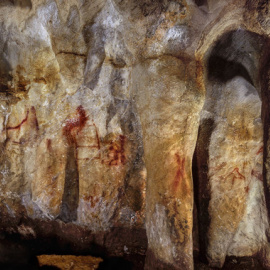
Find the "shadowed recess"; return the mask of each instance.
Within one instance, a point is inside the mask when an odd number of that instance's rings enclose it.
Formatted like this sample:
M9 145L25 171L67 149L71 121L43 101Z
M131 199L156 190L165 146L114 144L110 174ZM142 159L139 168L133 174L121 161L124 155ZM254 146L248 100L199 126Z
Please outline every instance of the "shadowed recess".
M77 220L77 211L79 199L79 176L76 157L75 154L76 149L75 149L71 145L68 149L67 159L66 170L65 184L64 188L64 192L62 200L61 211L59 218L60 219L65 222L69 222Z
M239 63L232 61L228 61L227 59L220 57L215 56L211 56L209 60L209 79L218 79L219 81L224 83L231 80L232 79L237 76L243 77L247 81L251 84L253 85L252 79L251 78L247 70L244 66Z
M28 8L32 9L32 4L31 0L2 0L0 3L0 7L3 6L13 6L23 8Z
M207 245L207 233L210 222L210 217L208 212L209 202L211 197L209 183L208 178L208 174L209 146L210 142L209 138L215 128L214 120L210 119L205 119L200 125L198 134L198 138L193 159L192 170L194 185L194 201L197 207L198 216L198 220L193 220L198 223L199 243L199 258L201 262L207 263L206 253Z
M224 96L223 92L233 79L240 76L239 87L243 85L243 88L247 90L247 96L257 91L260 96L259 69L259 64L262 56L261 55L265 42L264 38L256 34L244 30L238 29L239 30L229 32L223 35L209 50L206 57L207 76L206 83L206 100L202 111L197 143L194 155L193 162L194 198L198 213L198 220L194 220L194 224L198 226L199 241L199 255L195 254L195 260L199 260L202 263L207 264L212 258L208 256L210 243L212 239L209 233L209 229L212 217L209 211L209 206L214 195L210 189L209 174L210 168L209 161L214 158L210 156L210 145L215 138L215 133L219 124L217 104L220 106L221 102L225 104L229 102ZM237 87L235 90L230 88L230 91L241 91ZM227 135L224 132L221 137ZM235 109L231 106L230 111ZM238 168L235 172L239 173Z
M270 138L270 131L269 133L270 127L270 96L269 92L270 78L269 69L270 71L270 62L269 49L268 49L265 57L265 61L262 65L261 68L261 72L262 94L262 118L264 125L264 137L263 142L264 140L263 159L263 179L264 189L268 214L268 217L270 217L270 189L267 179L268 174L269 176L269 170L268 166L269 154L267 155L268 150L268 146ZM270 44L268 44L267 48L269 48Z
M208 0L195 0L196 5L199 6L203 6L208 4L207 1Z
M260 36L256 34L240 29L235 31L230 32L222 36L220 40L216 43L212 51L207 63L208 68L208 72L207 76L209 81L217 81L223 83L225 83L230 80L237 76L242 77L248 82L254 86L258 81L258 65L260 56L260 53L264 43L264 39Z

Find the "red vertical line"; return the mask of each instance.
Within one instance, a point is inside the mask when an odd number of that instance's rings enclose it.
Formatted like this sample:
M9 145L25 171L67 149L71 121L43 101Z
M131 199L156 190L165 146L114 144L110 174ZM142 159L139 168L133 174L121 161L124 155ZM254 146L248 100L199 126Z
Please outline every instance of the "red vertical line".
M99 152L98 150L99 154L99 158L101 159L101 153L100 149L101 151L100 142L98 131L96 126L94 122L93 125L95 128L96 139L98 148Z

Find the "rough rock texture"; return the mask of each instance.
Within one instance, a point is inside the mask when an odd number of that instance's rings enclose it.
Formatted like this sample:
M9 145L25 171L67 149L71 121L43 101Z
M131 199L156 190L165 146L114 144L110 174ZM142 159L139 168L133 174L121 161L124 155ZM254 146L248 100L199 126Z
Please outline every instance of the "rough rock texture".
M194 269L193 253L199 253L202 262L207 261L211 267L222 267L227 257L256 257L266 270L270 268L269 229L270 197L270 105L269 87L270 83L269 40L270 31L269 16L270 5L269 1L234 0L126 0L3 0L0 4L0 189L1 240L14 239L41 246L34 253L53 252L59 248L59 253L92 253L103 257L118 256L141 262L134 268L143 269L143 259L137 260L137 256L143 257L147 251L144 269Z
M254 86L251 76L256 75L249 72L258 66L258 53L261 49L260 38L257 36L239 30L222 37L211 53L208 64L208 75L209 81L205 104L201 114L201 124L198 143L198 174L201 182L209 182L209 187L205 189L206 183L201 183L201 194L208 190L209 206L208 210L210 218L208 236L208 257L213 266L221 267L225 260L226 255L237 256L246 256L258 253L262 250L267 242L266 233L268 225L263 186L263 127L261 117L261 102L258 92ZM222 64L224 65L222 72L215 67ZM199 172L203 170L207 170L204 177ZM202 213L203 217L208 213Z
M96 258L89 256L70 256L48 255L40 255L42 256L38 256L38 261L40 266L53 266L58 268L56 269L67 270L73 269L76 270L93 270L98 269L99 264L102 260L100 258Z

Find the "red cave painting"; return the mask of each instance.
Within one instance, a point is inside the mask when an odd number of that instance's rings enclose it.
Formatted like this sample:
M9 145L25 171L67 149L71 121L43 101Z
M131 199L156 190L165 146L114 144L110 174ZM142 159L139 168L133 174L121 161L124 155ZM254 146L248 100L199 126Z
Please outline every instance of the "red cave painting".
M6 130L20 130L21 127L27 122L28 122L29 118L29 113L31 113L34 117L30 120L32 120L32 125L33 123L37 131L38 129L39 131L39 126L36 114L36 111L34 106L32 106L30 110L30 112L28 108L27 110L25 118L17 125L15 126L7 127Z
M121 135L119 135L117 139L117 140L109 142L109 146L106 158L104 159L106 160L102 160L102 163L104 163L110 166L116 166L121 164L125 164L126 160L125 153L125 143L126 139L125 136Z
M76 110L76 117L72 118L67 120L63 129L63 132L65 136L70 144L75 143L77 146L76 136L84 127L88 119L88 118L84 109L82 106L79 106Z
M29 108L26 113L26 115L24 119L17 125L12 127L8 127L5 129L10 130L15 130L20 129L23 124L27 122L29 114Z
M184 180L185 172L185 157L183 158L180 157L180 155L176 153L175 155L175 159L177 164L177 169L175 177L173 183L173 189L176 190L177 190L180 183Z
M123 135L119 135L116 139L108 141L101 141L99 135L98 130L94 122L88 123L88 127L93 127L95 136L95 143L88 145L80 145L78 142L78 137L77 137L86 125L87 121L89 120L83 107L79 106L76 110L76 116L73 118L67 120L65 124L63 129L63 133L67 139L69 144L75 146L76 150L76 160L89 160L91 159L100 160L101 163L109 166L113 166L124 165L126 162L125 149L126 137ZM82 148L96 149L97 153L94 157L90 158L78 158L78 150Z
M261 173L258 171L252 169L251 174L253 176L257 178L258 180L263 182L263 178L262 173Z
M21 128L24 124L29 123L30 127L30 128L34 128L37 132L39 130L39 126L36 114L36 111L34 106L31 106L30 110L28 109L27 108L26 114L22 121L20 123L15 126L7 126L6 129L9 132L13 131L17 131L21 129ZM12 143L21 145L23 143L20 141L12 141ZM24 142L26 142L25 140Z
M95 129L96 140L97 144L97 148L100 150L101 149L100 145L100 141L97 128L95 124L93 122L93 125Z
M93 148L98 149L99 155L93 158L95 159L100 159L100 142L97 129L94 123L93 124L89 124L89 126L93 126L95 128L96 140L96 144L94 145L79 145L77 141L77 136L82 130L86 125L87 121L89 120L83 107L83 106L80 105L76 110L76 116L73 118L66 120L63 130L63 135L67 138L68 142L71 146L73 143L76 149L76 160L86 160L89 158L78 158L78 152L77 152L79 148Z
M95 205L99 202L99 197L95 197L90 195L84 195L83 198L84 201L89 202L92 208L96 206Z
M245 176L243 175L239 172L239 168L237 166L234 170L233 168L233 171L226 176L221 178L225 179L223 180L231 179L232 181L232 185L234 185L235 180L245 180Z
M260 155L258 154L263 153L263 147L262 145L256 154L256 155Z
M51 139L47 139L47 148L50 152L52 149L52 140Z

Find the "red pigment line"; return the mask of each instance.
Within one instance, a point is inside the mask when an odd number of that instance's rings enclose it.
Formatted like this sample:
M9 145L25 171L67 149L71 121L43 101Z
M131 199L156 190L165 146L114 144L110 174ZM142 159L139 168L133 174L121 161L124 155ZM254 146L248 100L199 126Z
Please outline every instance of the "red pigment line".
M232 186L237 178L238 179L241 180L239 179L245 180L245 176L243 175L239 172L239 168L237 166L230 174L229 173L227 177L224 178L226 179L232 175L233 175L232 182ZM235 173L236 171L236 175Z
M94 157L92 158L76 158L76 160L87 160L85 161L92 160L100 160L100 158L98 157Z
M78 117L70 119L69 118L66 122L66 125L64 126L63 131L64 134L67 138L69 142L69 143L73 143L77 144L76 139L74 134L72 134L73 129L77 128L77 134L82 130L86 123L88 119L88 118L85 111L82 106L80 106L76 109Z
M237 166L232 172L232 173L234 172L238 173L237 174L236 178L238 179L241 179L245 180L245 176L243 175L239 172L239 168Z
M87 122L88 118L84 109L82 105L80 105L77 109L78 115L79 113L79 118L80 126L83 127L84 127L85 123Z
M51 147L52 142L51 139L47 139L47 148L48 150L52 150L52 145Z
M14 127L7 127L7 130L11 130L20 129L23 124L28 120L29 110L27 110L26 116L21 122L21 123Z
M96 139L97 141L98 149L101 149L100 145L100 141L97 129L96 125L93 123L93 125L95 128Z
M258 155L263 152L263 145L258 151L256 154L257 155Z
M263 177L261 173L252 169L251 174L251 175L255 177L259 180L263 182Z
M77 148L82 148L80 147L87 148L99 149L99 146L97 145L89 145L91 146L87 145L77 145Z
M97 198L92 197L94 196L88 195L89 196L85 195L84 194L83 198L85 201L90 202L92 208L93 207L97 204L95 203L98 203L99 199Z
M111 154L112 152L113 157L108 161L108 165L112 166L116 166L120 164L125 164L126 160L125 153L125 143L126 139L124 135L120 135L118 138L118 141L120 141L120 147L117 143L117 142L112 141L111 140L109 150ZM110 157L110 154L108 154L108 157Z
M114 166L118 165L118 161L119 157L118 158L119 150L117 148L117 144L115 142L111 141L110 144L109 150L111 154L112 152L113 156L110 160L109 159L108 165L113 166ZM110 157L110 154L108 154L108 157Z
M93 125L95 129L96 138L97 144L97 149L99 150L98 157L100 159L101 159L101 155L100 151L101 147L100 144L100 140L97 127L96 126L94 122ZM102 162L103 164L103 161Z
M180 183L183 179L184 178L185 168L184 169L185 163L185 158L181 159L179 155L179 154L176 153L175 156L178 167L177 170L174 180L173 185L174 189L177 189Z

